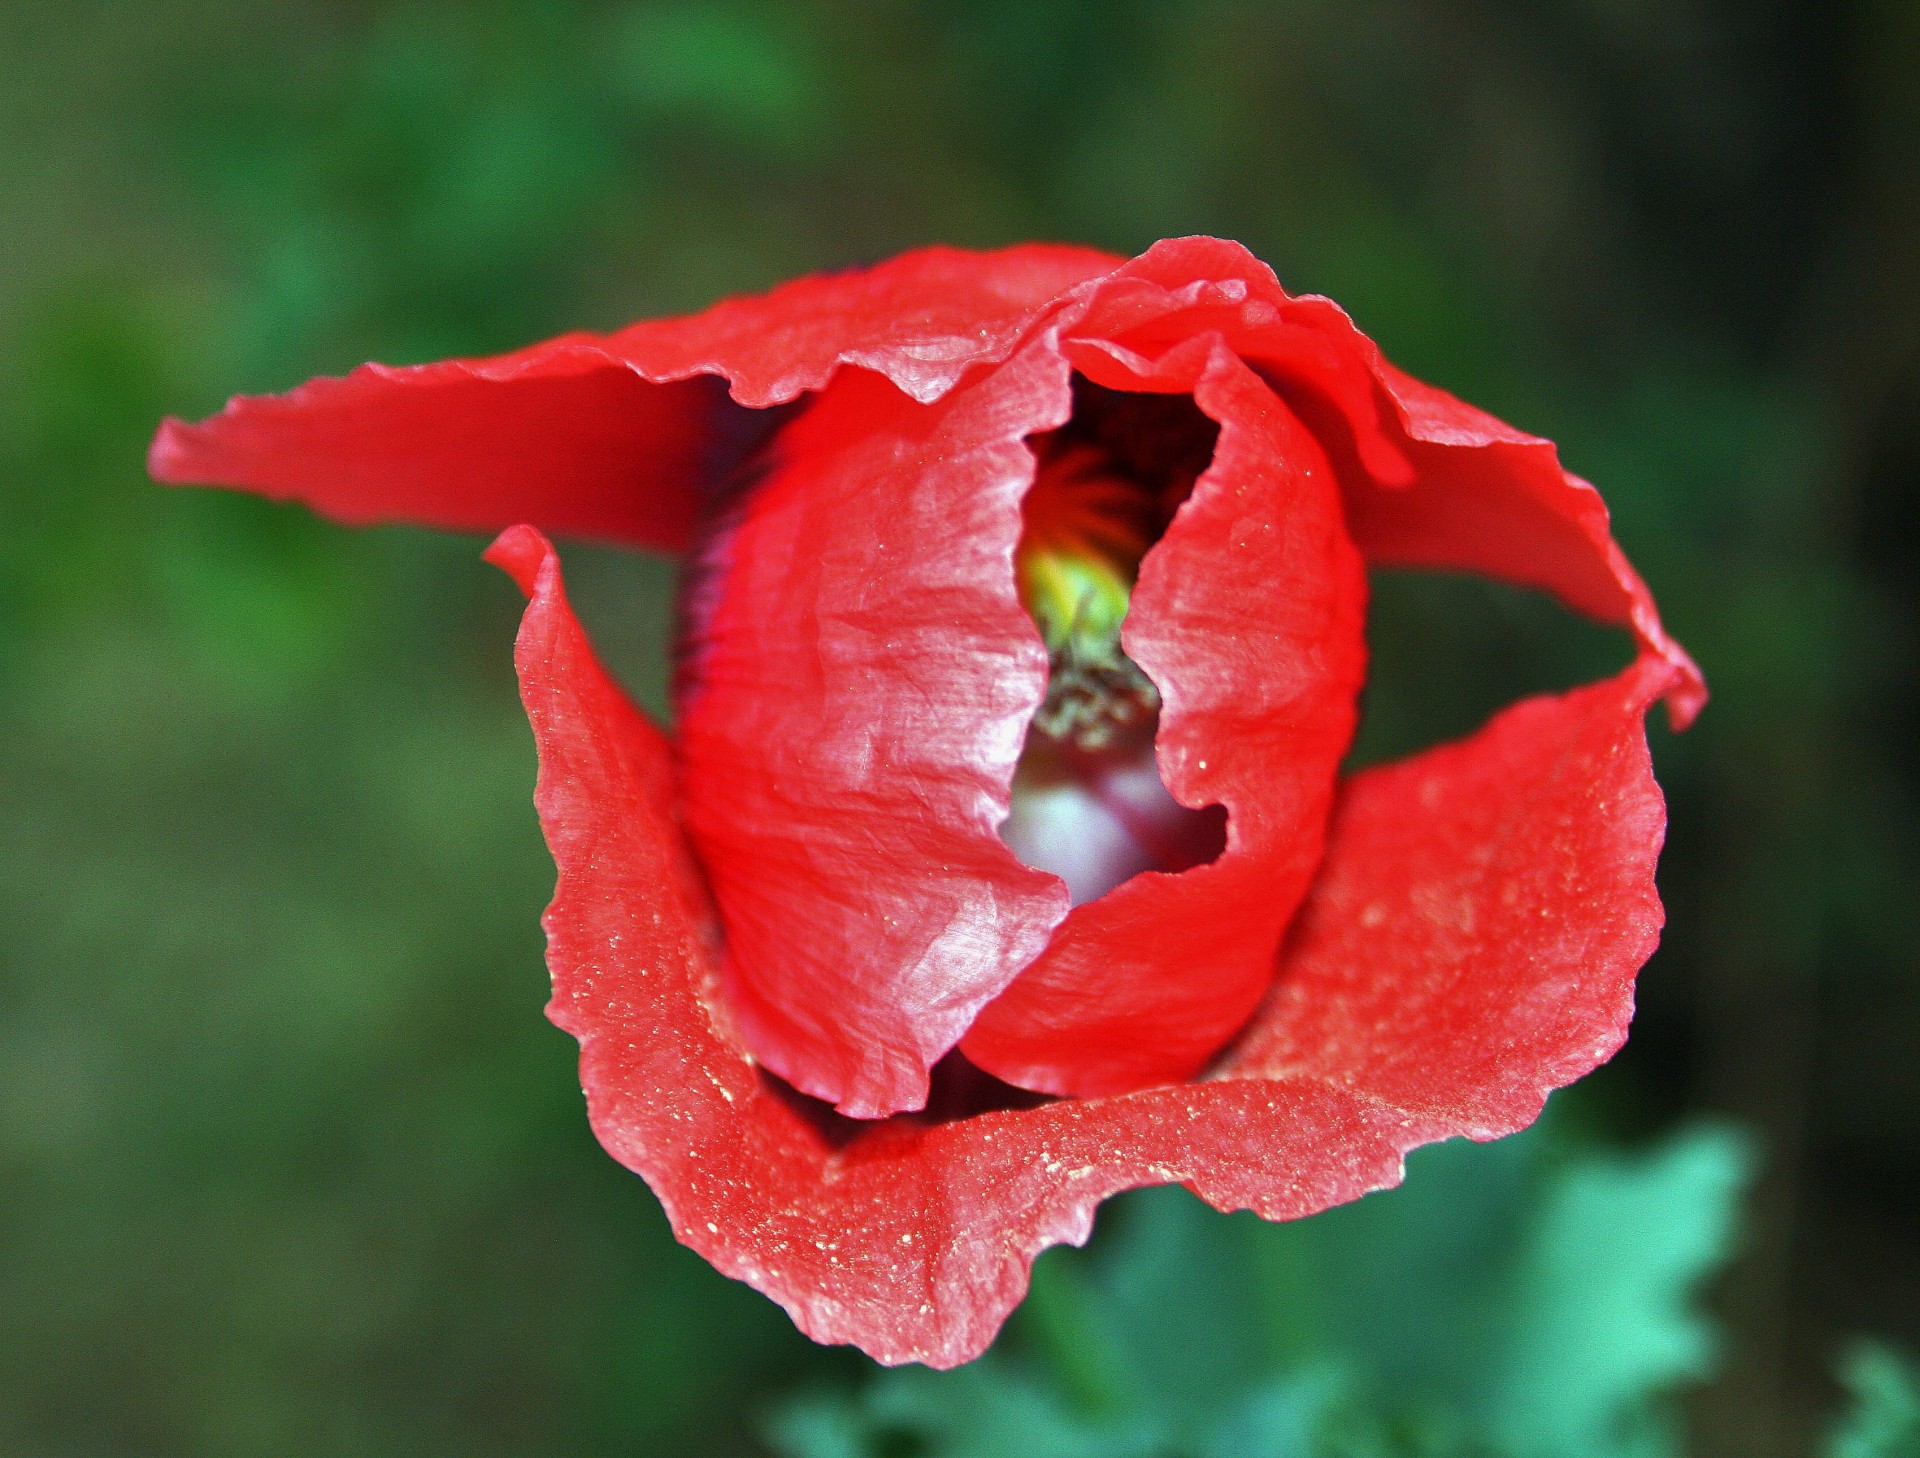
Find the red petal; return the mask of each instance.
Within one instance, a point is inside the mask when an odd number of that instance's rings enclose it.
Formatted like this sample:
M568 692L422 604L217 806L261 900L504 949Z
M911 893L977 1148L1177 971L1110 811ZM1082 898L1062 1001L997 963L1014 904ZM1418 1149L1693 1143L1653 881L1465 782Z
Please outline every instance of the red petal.
M777 1299L815 1340L857 1344L878 1360L952 1366L982 1352L1025 1289L1030 1260L1047 1245L1084 1240L1099 1201L1130 1186L1185 1181L1220 1208L1252 1207L1271 1219L1304 1215L1398 1181L1407 1148L1457 1133L1489 1138L1527 1122L1549 1088L1591 1067L1616 1045L1630 1004L1630 980L1660 921L1651 879L1662 820L1638 719L1674 672L1658 662L1565 698L1523 703L1470 740L1355 779L1339 813L1327 868L1284 963L1283 983L1223 1079L1114 1098L1064 1102L934 1126L894 1119L837 1148L760 1077L716 1013L709 919L687 848L673 818L668 744L605 677L566 607L550 548L522 528L491 551L533 594L515 656L542 758L538 805L561 877L547 920L555 1021L579 1037L590 1116L603 1144L655 1188L679 1237L718 1267Z
M1475 571L1553 593L1580 612L1633 629L1643 648L1664 658L1677 669L1666 694L1675 728L1685 728L1706 702L1705 686L1697 668L1664 630L1649 591L1610 536L1609 514L1597 490L1562 467L1553 443L1517 431L1470 405L1406 375L1373 353L1374 375L1392 410L1383 428L1397 436L1414 473L1411 484L1384 482L1355 471L1348 480L1348 519L1356 540L1372 561Z
M1553 443L1523 433L1393 367L1337 306L1322 297L1286 295L1269 268L1235 242L1187 237L1158 243L1096 286L1101 302L1081 325L1137 351L1165 347L1168 329L1218 328L1242 357L1267 374L1333 456L1345 489L1349 531L1369 561L1476 571L1549 592L1595 619L1631 627L1644 650L1660 655L1677 669L1666 695L1676 728L1688 724L1706 700L1698 669L1663 629L1650 594L1610 536L1609 516L1597 491L1561 466ZM1187 315L1172 315L1156 299L1168 289L1180 290L1192 307Z
M865 1119L924 1105L930 1066L952 1047L984 1004L1038 954L1068 906L1058 878L1022 865L998 836L1026 724L1044 691L1045 653L1017 598L1011 561L1033 463L1023 437L1061 423L1070 408L1068 367L1045 341L932 404L922 405L867 371L845 371L780 435L746 513L715 542L692 621L680 731L687 822L724 917L728 1001L755 1053L798 1088Z
M1173 875L1148 872L1073 910L1038 961L984 1011L962 1046L970 1060L1011 1083L1057 1093L1091 1097L1186 1078L1202 1068L1254 1011L1271 980L1275 947L1315 873L1338 764L1351 737L1363 663L1363 571L1342 526L1338 483L1324 453L1286 406L1223 346L1205 354L1179 347L1146 374L1121 369L1112 358L1082 351L1081 364L1107 386L1192 391L1200 408L1222 426L1212 464L1142 568L1123 631L1127 652L1152 676L1164 699L1156 750L1163 779L1177 800L1193 809L1217 802L1228 810L1228 846L1214 862Z
M700 486L734 455L728 443L751 429L752 413L727 401L724 382L704 378L656 385L612 357L604 344L585 336L570 336L487 361L450 361L410 368L365 365L342 379L317 378L282 396L236 396L221 413L199 425L164 422L148 457L150 473L161 481L218 484L301 501L345 523L410 522L451 529L496 529L515 520L534 520L550 531L668 550L684 546L701 507Z
M726 301L696 316L639 324L607 338L575 333L504 356L403 368L367 365L340 379L320 377L283 396L237 397L218 415L198 425L165 421L149 455L155 479L228 485L300 500L346 522L404 521L460 529L493 529L526 519L552 530L670 550L685 545L708 486L742 456L760 427L745 406L767 406L819 387L843 360L879 371L918 399L938 396L973 362L1005 355L1038 308L1082 279L1109 270L1118 260L1088 250L1031 245L984 255L929 248L871 268L796 280L766 295ZM730 379L735 405L720 384L704 375Z
M1085 280L1109 272L1122 260L1094 250L1056 245L1024 245L986 254L936 246L903 254L869 268L808 276L782 285L765 295L727 300L695 316L635 324L609 342L671 377L703 373L723 374L733 383L733 398L753 407L781 403L822 387L841 362L881 373L912 398L928 404L950 389L970 366L1006 356L1039 308Z
M1673 690L1684 670L1649 654L1619 676L1562 696L1529 699L1503 712L1474 736L1359 775L1345 785L1315 890L1290 937L1270 1001L1222 1067L1225 1076L1310 1075L1334 1080L1476 1138L1493 1138L1531 1122L1549 1090L1578 1078L1611 1055L1626 1038L1635 974L1655 946L1663 917L1652 874L1665 829L1664 803L1652 775L1641 719L1648 704Z

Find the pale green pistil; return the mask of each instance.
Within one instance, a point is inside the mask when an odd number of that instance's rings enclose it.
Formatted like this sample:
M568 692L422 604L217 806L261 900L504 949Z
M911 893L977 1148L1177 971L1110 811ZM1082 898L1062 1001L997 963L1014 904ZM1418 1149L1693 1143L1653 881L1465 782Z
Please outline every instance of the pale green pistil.
M1102 453L1081 444L1045 455L1025 506L1025 529L1015 558L1021 600L1037 625L1050 659L1047 694L1033 721L1034 732L1085 751L1104 749L1129 730L1151 725L1160 705L1157 689L1121 648L1121 631L1141 561L1154 536L1154 502L1145 489L1113 472Z

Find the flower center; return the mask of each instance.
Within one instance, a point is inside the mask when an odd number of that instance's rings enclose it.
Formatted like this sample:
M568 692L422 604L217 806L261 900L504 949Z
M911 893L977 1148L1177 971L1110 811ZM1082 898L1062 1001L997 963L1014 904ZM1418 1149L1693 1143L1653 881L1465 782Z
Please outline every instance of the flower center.
M1153 747L1162 703L1158 688L1122 648L1122 630L1144 557L1164 533L1210 456L1215 430L1186 397L1121 394L1076 379L1074 417L1066 427L1030 440L1036 459L1035 481L1023 504L1023 530L1014 558L1020 600L1038 628L1050 660L1046 695L1030 724L1002 837L1026 863L1062 876L1075 905L1096 898L1143 871L1181 871L1216 858L1224 844L1224 813L1217 806L1197 812L1176 803L1159 778Z
M1016 553L1016 573L1022 602L1038 627L1050 659L1047 694L1032 723L1040 736L1088 753L1106 748L1128 731L1151 723L1159 708L1158 690L1121 647L1121 631L1142 558L1165 526L1163 507L1152 488L1125 475L1109 453L1091 442L1055 439L1039 442L1036 480L1025 502L1023 534Z

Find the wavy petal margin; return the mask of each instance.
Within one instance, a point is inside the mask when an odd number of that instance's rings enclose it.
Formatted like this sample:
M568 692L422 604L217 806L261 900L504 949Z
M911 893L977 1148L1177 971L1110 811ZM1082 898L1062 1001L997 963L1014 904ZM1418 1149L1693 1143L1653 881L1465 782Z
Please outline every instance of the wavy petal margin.
M1612 678L1562 695L1529 698L1503 711L1472 736L1357 774L1344 784L1320 876L1282 954L1275 986L1260 1014L1218 1067L1219 1076L1306 1074L1339 1082L1480 1139L1497 1137L1531 1123L1548 1091L1575 1080L1610 1057L1624 1041L1632 1014L1634 975L1656 946L1664 917L1653 877L1666 826L1663 798L1654 780L1642 722L1648 706L1673 691L1680 669L1651 653Z
M342 378L317 378L282 396L238 396L203 423L163 422L149 453L149 473L163 482L223 485L301 501L346 523L396 522L497 531L514 523L659 550L684 548L715 484L758 444L771 423L755 412L821 387L843 362L874 370L923 404L949 391L969 367L1005 357L1041 310L1077 294L1081 332L1147 348L1167 345L1169 290L1188 306L1178 328L1221 331L1247 361L1266 373L1336 459L1353 536L1371 562L1474 570L1545 590L1602 621L1621 623L1678 670L1667 699L1675 727L1689 723L1707 698L1701 674L1662 627L1651 596L1613 540L1599 493L1560 465L1555 448L1397 370L1329 299L1288 295L1266 265L1235 242L1193 236L1162 241L1131 262L1076 246L1028 245L980 254L942 247L914 251L868 268L812 276L680 318L643 322L611 335L571 334L506 355L409 367L366 365Z
M451 529L496 531L527 521L547 531L672 552L686 546L712 489L756 445L770 422L757 411L822 386L843 362L874 370L923 403L944 394L968 367L1008 353L1036 311L1080 281L1110 271L1120 260L1083 248L1027 244L986 254L930 247L873 266L797 279L763 295L728 300L695 315L640 323L612 335L569 334L510 354L405 367L368 364L341 378L316 378L281 396L235 396L219 414L197 424L167 419L152 442L148 465L156 481L229 486L300 501L344 523L404 522Z
M1179 328L1218 330L1305 420L1340 472L1350 533L1369 563L1467 570L1551 593L1574 610L1633 631L1643 652L1660 656L1675 669L1665 693L1675 728L1689 724L1707 700L1699 669L1662 627L1652 596L1611 537L1608 511L1595 488L1563 468L1553 443L1527 434L1393 367L1338 306L1324 297L1288 295L1269 267L1237 243L1202 236L1161 241L1098 282L1099 301L1075 327L1133 350L1164 349L1171 318L1154 304L1157 290L1179 290L1191 305Z
M1532 1119L1549 1089L1584 1073L1616 1047L1631 1008L1631 981L1660 924L1652 878L1663 819L1640 724L1647 704L1672 686L1673 665L1646 657L1620 677L1564 696L1518 704L1470 739L1355 778L1337 810L1323 873L1283 957L1278 988L1216 1076L1203 1082L931 1124L903 1115L836 1142L760 1073L731 1032L718 998L712 912L676 816L671 746L607 677L566 605L556 557L535 530L507 531L488 552L530 594L515 657L541 760L537 803L560 878L547 918L554 1021L579 1039L590 1118L603 1146L652 1185L682 1242L779 1302L814 1340L855 1344L881 1362L953 1366L981 1353L1025 1291L1031 1260L1048 1245L1085 1240L1100 1201L1131 1186L1183 1182L1220 1209L1251 1208L1270 1219L1300 1217L1399 1181L1408 1148L1452 1135L1492 1138Z
M1611 1054L1626 1034L1634 976L1659 933L1661 913L1652 878L1665 821L1641 726L1645 710L1664 697L1678 725L1705 701L1697 669L1664 632L1645 587L1611 540L1605 507L1545 443L1396 371L1328 300L1291 297L1237 244L1178 238L1126 263L1082 250L1031 247L978 256L940 249L604 336L575 335L492 359L398 369L371 366L275 399L240 399L200 427L168 421L150 462L161 479L246 486L351 520L497 528L523 519L556 530L675 550L685 545L712 492L787 416L757 410L824 388L847 362L924 406L943 401L968 371L1018 349L1041 320L1137 375L1223 345L1256 370L1329 455L1352 537L1369 560L1486 571L1633 630L1641 658L1616 678L1555 698L1526 700L1471 738L1371 771L1341 786L1319 873L1278 957L1277 977L1243 1033L1201 1081L939 1122L911 1114L832 1132L754 1063L735 1025L710 889L681 819L685 785L667 741L605 676L564 602L557 561L533 527L513 525L488 556L517 578L530 600L515 655L540 754L539 813L561 878L546 921L554 983L550 1016L582 1041L582 1081L602 1144L652 1185L679 1236L722 1270L765 1290L819 1341L852 1342L882 1361L948 1366L978 1355L1019 1300L1031 1260L1046 1245L1084 1240L1100 1200L1126 1187L1183 1182L1219 1208L1298 1217L1396 1182L1412 1146L1453 1135L1491 1138L1525 1125L1548 1092ZM1176 794L1202 795L1178 754L1162 763Z

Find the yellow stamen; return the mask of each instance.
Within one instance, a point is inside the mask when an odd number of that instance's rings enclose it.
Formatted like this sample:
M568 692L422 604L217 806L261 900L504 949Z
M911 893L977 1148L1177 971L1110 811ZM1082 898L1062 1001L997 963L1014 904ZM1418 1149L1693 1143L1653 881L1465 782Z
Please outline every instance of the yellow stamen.
M1038 627L1050 658L1049 694L1034 722L1035 730L1085 749L1100 749L1124 728L1150 721L1158 706L1158 692L1120 646L1121 629L1142 559L1162 526L1153 492L1118 472L1105 452L1083 442L1042 448L1035 483L1025 503L1023 535L1016 554L1016 573L1022 601Z

